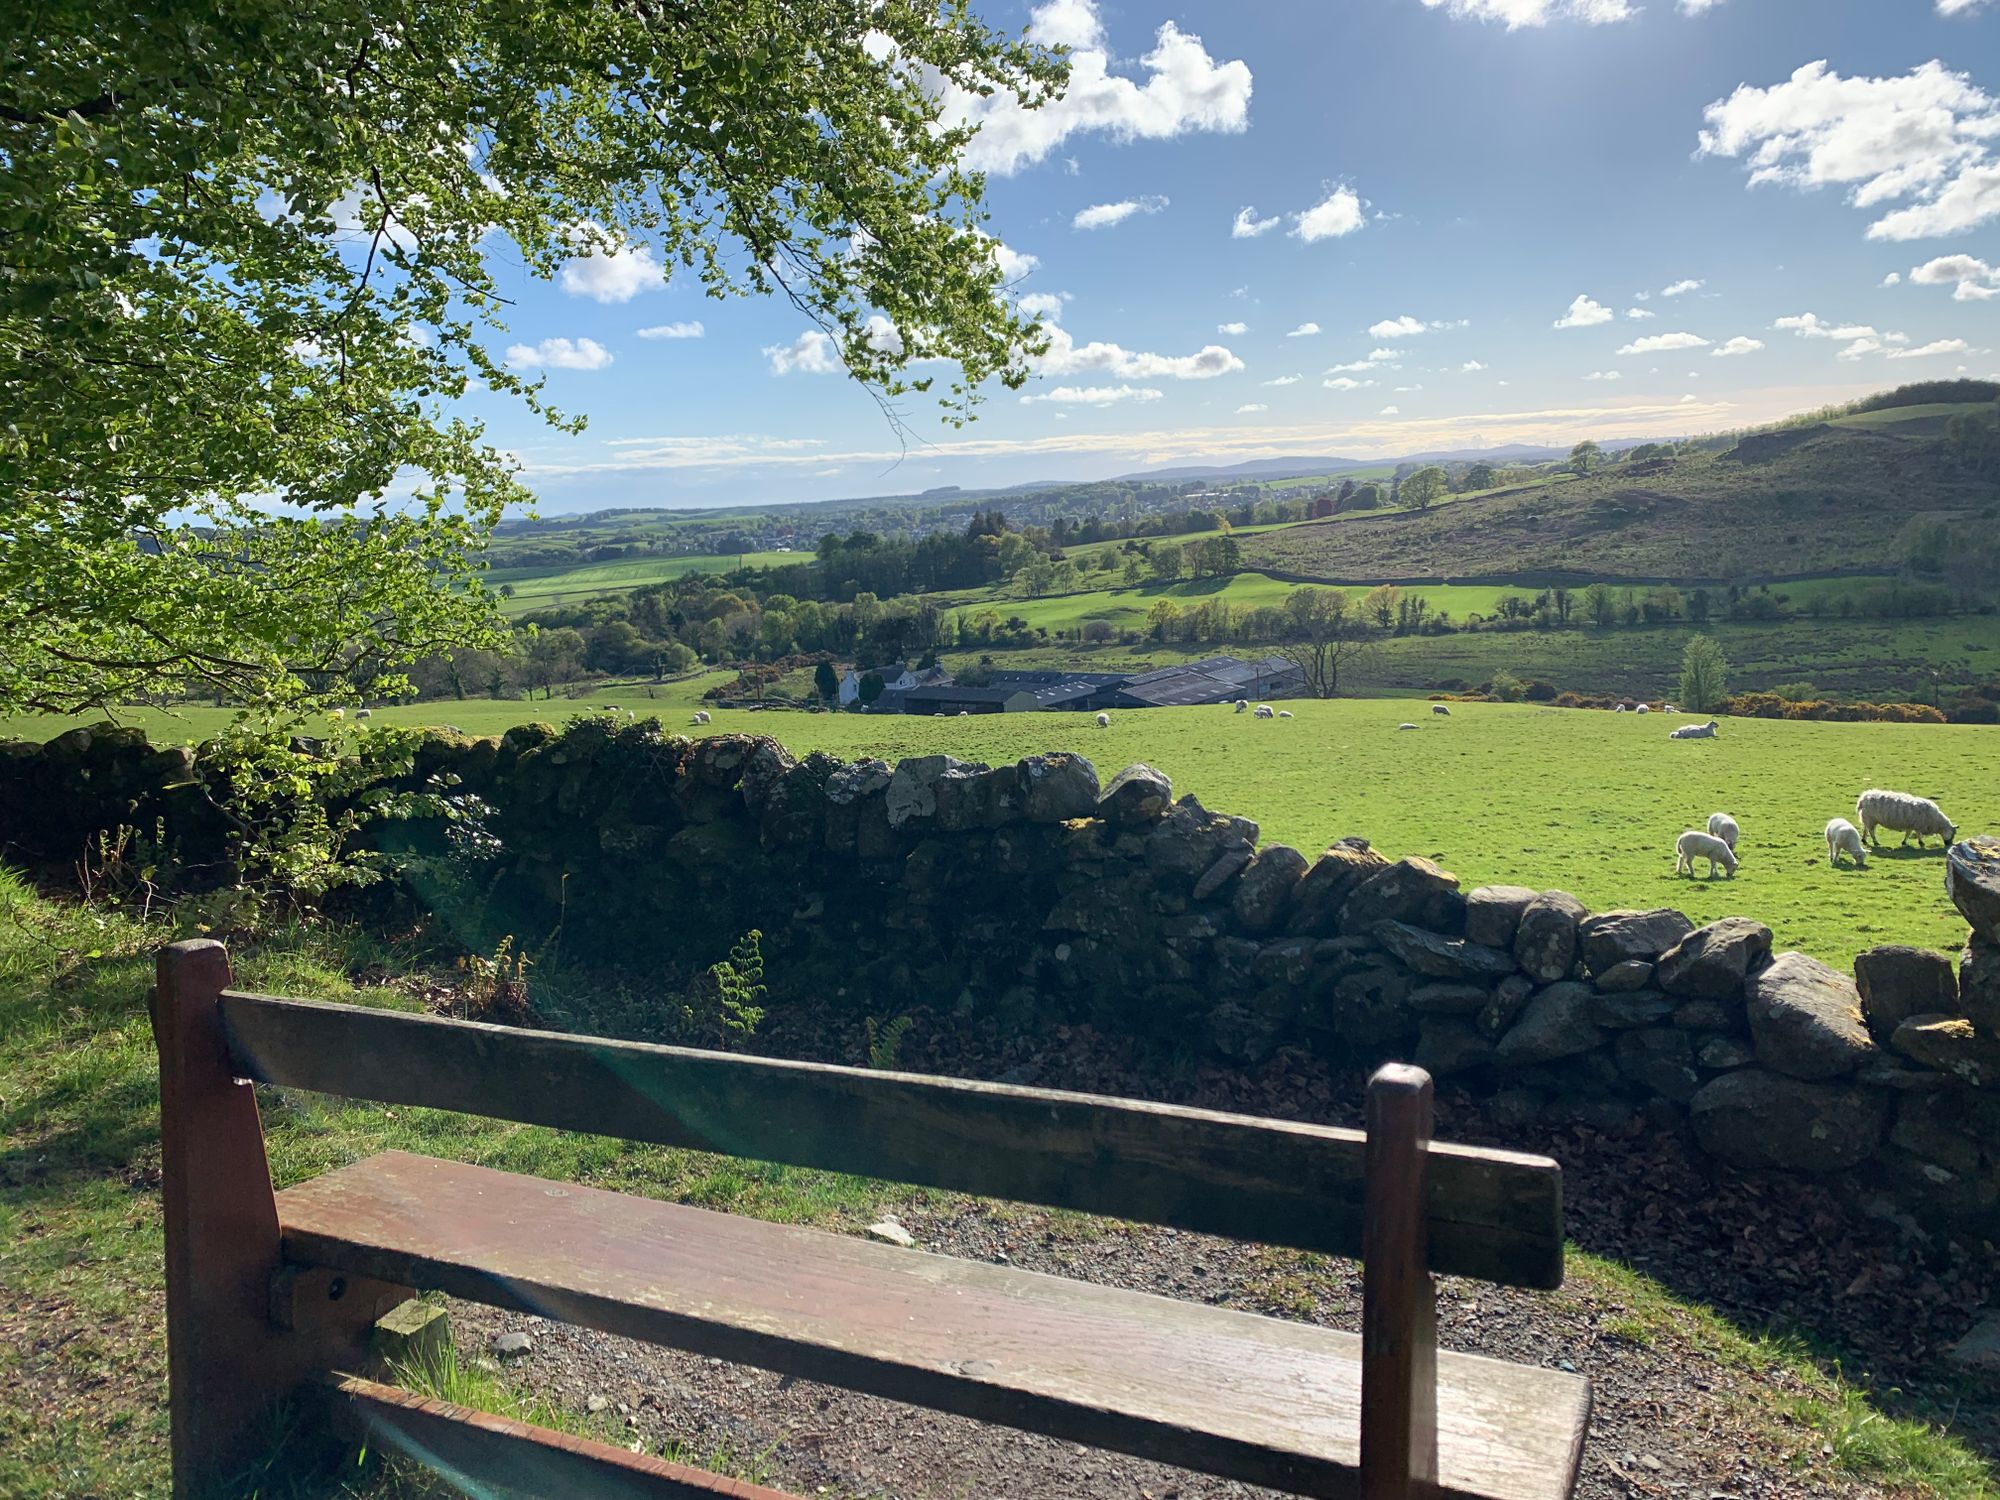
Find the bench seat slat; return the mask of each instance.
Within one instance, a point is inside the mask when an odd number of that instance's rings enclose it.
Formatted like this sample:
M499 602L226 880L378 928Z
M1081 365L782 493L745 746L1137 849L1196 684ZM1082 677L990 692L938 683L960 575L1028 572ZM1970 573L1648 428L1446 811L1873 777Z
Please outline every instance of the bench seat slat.
M409 1013L225 992L219 1002L234 1067L257 1081L400 1105L423 1106L1132 1219L1354 1258L1360 1255L1365 1145L1359 1132L1125 1099L702 1051L433 1018ZM1548 1158L1437 1142L1426 1151L1430 1269L1508 1285L1551 1288L1561 1285L1563 1250L1560 1168Z
M1361 1340L1346 1333L509 1173L388 1152L277 1194L287 1260L397 1281L917 1404L1314 1496L1356 1495ZM1439 1474L1442 1494L1500 1500L1563 1500L1574 1485L1589 1406L1588 1382L1564 1373L1442 1352L1438 1359Z

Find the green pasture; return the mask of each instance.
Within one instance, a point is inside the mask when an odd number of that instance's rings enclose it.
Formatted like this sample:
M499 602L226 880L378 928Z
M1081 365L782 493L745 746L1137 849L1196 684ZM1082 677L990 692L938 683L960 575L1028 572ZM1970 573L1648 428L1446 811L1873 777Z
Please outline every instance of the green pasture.
M753 551L739 554L658 556L627 559L568 568L493 568L486 576L486 584L497 591L504 584L513 587L513 596L502 601L507 613L515 615L560 604L574 604L590 598L626 593L643 586L701 572L721 574L742 567L775 567L812 561L812 552Z
M1849 428L1881 428L1933 418L1943 418L1972 413L1987 413L1991 411L1991 403L1968 402L1964 403L1934 403L1895 407L1851 414L1834 419L1830 425Z
M1669 742L1673 720L1521 705L1460 704L1444 719L1410 698L1290 702L1295 719L1260 721L1222 707L1116 712L1105 730L1085 714L925 717L715 709L708 733L769 733L796 750L888 759L941 752L995 764L1051 748L1081 751L1107 776L1135 760L1156 765L1210 807L1259 819L1266 837L1314 853L1342 835L1360 834L1388 853L1435 857L1468 883L1501 882L1568 888L1595 909L1672 904L1697 921L1741 913L1769 922L1780 941L1844 966L1858 949L1886 941L1956 949L1965 930L1944 896L1939 850L1884 851L1865 871L1827 867L1821 830L1829 817L1850 816L1858 792L1877 785L1935 797L1967 832L2000 829L2000 732L1990 728L1726 720L1716 741ZM377 711L378 722L451 723L469 734L493 733L527 719L560 720L613 702L684 731L707 678L651 689L624 685L580 701L433 704ZM1742 868L1733 880L1692 880L1672 875L1674 839L1723 809L1743 825ZM214 710L172 720L150 712L130 716L157 733L185 739L213 728ZM0 732L50 734L67 721L0 721Z

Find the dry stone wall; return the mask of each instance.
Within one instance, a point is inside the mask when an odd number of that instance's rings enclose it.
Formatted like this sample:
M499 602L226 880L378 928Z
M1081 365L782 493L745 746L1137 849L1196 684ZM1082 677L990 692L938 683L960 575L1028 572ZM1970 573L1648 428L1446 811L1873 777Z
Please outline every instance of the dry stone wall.
M1770 928L1744 916L1697 927L1674 909L1590 912L1571 894L1502 885L1471 889L1425 858L1391 859L1355 836L1313 855L1260 841L1256 822L1207 809L1143 764L1103 781L1087 759L1057 752L994 768L942 756L847 763L740 734L689 742L651 725L593 718L561 732L534 724L486 741L434 735L419 748L407 782L452 785L485 800L500 853L460 882L526 948L558 940L565 956L631 969L714 961L744 929L762 930L773 1004L814 999L882 1017L919 1004L1031 1028L1085 1021L1251 1066L1290 1046L1359 1065L1400 1057L1484 1095L1502 1121L1684 1127L1708 1154L1740 1168L1830 1176L1913 1211L2000 1230L2000 838L1970 838L1948 852L1946 888L1970 928L1962 955L1886 946L1861 954L1849 975L1800 953L1773 953ZM44 746L0 746L0 837L18 858L59 858L97 827L156 819L192 843L219 838L205 800L187 796L199 761L128 734L79 731ZM437 830L400 822L375 830L383 847L438 856Z

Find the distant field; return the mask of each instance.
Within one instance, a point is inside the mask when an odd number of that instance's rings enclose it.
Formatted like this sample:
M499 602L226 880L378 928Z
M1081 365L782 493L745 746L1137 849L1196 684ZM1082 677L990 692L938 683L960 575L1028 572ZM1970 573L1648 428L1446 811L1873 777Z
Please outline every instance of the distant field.
M1259 819L1266 837L1313 853L1341 835L1361 834L1389 853L1434 856L1468 883L1503 881L1569 889L1593 907L1674 905L1698 921L1743 913L1771 923L1781 942L1843 965L1858 948L1891 940L1947 949L1962 942L1964 927L1944 897L1939 854L1886 851L1862 871L1828 869L1820 830L1867 786L1886 785L1934 797L1969 831L2000 829L2000 729L1727 720L1717 741L1669 743L1670 720L1508 705L1457 705L1448 721L1405 699L1291 703L1294 721L1257 721L1218 707L1116 713L1103 731L1086 715L1048 714L948 718L716 710L710 731L773 734L795 750L824 749L847 758L945 753L995 764L1043 749L1070 748L1089 756L1105 776L1133 760L1157 765L1209 806ZM451 723L470 733L494 733L526 719L560 721L606 702L652 713L682 732L705 679L657 689L618 687L590 701L450 703L378 712L380 720ZM1744 826L1743 870L1730 882L1674 878L1673 838L1721 808ZM208 732L222 715L200 709L179 720L135 714L152 729L185 738ZM0 721L0 732L50 734L64 721ZM1418 732L1397 732L1403 719L1419 721Z
M1870 429L1896 426L1912 422L1943 418L1975 412L1991 412L1991 403L1932 403L1928 404L1897 407L1848 415L1834 419L1831 425L1842 427Z
M622 594L643 586L699 572L722 573L741 567L775 567L812 560L811 552L756 551L739 554L715 555L684 555L627 559L572 568L495 568L486 575L487 586L497 590L504 584L513 587L512 597L502 601L508 615L515 615L560 604L571 604L604 595Z

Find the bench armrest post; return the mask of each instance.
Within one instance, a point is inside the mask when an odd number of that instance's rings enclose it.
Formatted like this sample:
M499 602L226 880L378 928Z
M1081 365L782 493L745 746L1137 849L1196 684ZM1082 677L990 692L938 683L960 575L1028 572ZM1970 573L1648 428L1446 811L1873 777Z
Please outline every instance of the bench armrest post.
M254 1457L259 1417L284 1388L271 1381L270 1287L281 1258L279 1225L252 1085L232 1076L217 1000L232 979L226 948L212 939L175 943L158 953L151 1014L160 1067L162 1165L173 1495L179 1500L219 1490Z
M1430 1493L1437 1477L1435 1293L1428 1267L1426 1155L1433 1128L1433 1082L1423 1070L1393 1063L1378 1070L1368 1085L1366 1099L1366 1173L1363 1227L1363 1345L1360 1468L1363 1500L1401 1500Z

